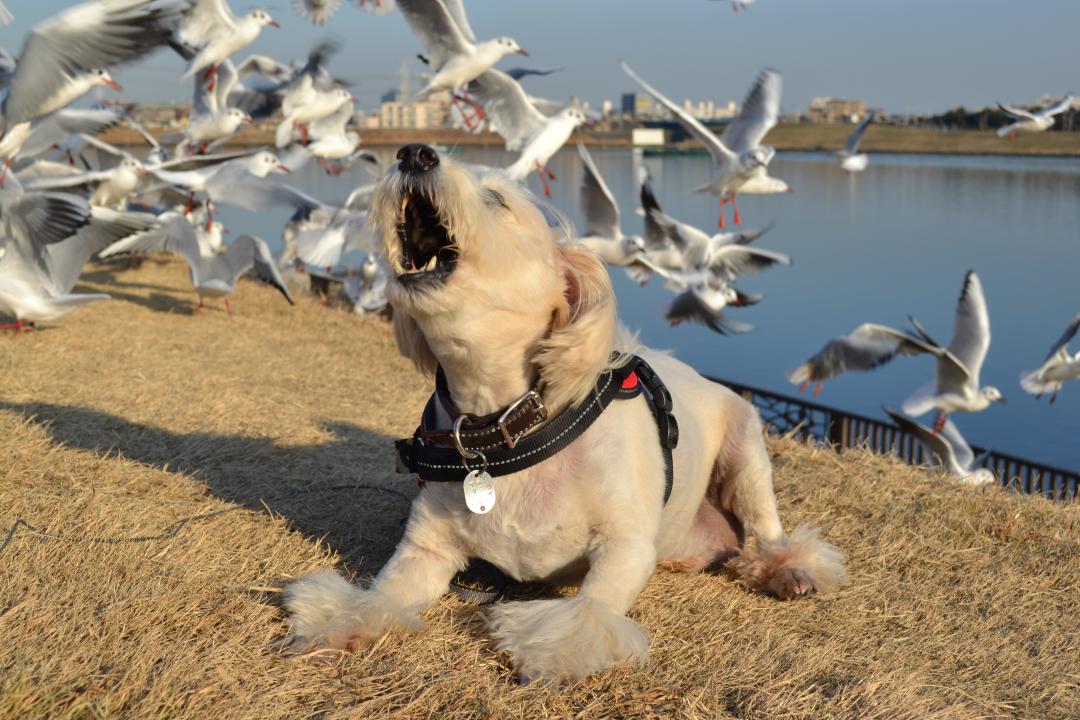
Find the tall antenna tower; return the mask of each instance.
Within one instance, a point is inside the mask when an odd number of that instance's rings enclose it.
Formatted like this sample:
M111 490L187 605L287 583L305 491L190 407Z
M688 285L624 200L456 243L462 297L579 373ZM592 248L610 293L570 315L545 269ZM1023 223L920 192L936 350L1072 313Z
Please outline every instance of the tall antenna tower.
M403 59L401 63L399 93L398 101L404 105L410 105L413 100L411 69L410 66L412 62L408 59Z

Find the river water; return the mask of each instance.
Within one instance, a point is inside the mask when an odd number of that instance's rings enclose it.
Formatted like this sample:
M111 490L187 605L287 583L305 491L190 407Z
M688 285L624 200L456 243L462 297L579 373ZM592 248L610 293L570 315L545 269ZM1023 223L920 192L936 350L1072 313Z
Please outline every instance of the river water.
M758 326L754 333L724 338L701 326L670 327L663 317L671 296L656 279L645 288L628 280L620 269L612 269L622 320L649 345L670 349L704 373L780 392L796 393L783 376L831 338L869 321L903 328L910 313L943 343L950 338L956 302L965 271L974 268L984 281L994 336L981 379L1001 389L1009 402L976 414L953 417L971 443L1080 471L1080 382L1066 387L1053 407L1022 392L1017 381L1021 372L1038 366L1071 317L1080 311L1080 159L874 155L865 174L848 176L824 153L780 153L772 163L771 173L787 181L795 191L781 196L740 198L744 228L774 227L756 244L792 255L795 264L741 279L740 288L767 295L758 306L731 311L736 319ZM640 234L634 164L647 164L661 205L668 214L707 230L716 227L716 198L689 192L708 178L709 159L701 155L641 156L596 150L593 157L621 207L623 232ZM872 373L847 375L827 384L819 402L883 418L882 404L898 407L905 397L934 376L932 359L902 358ZM569 148L552 159L554 204L580 223L577 194L582 170L575 150ZM342 199L364 176L350 173L333 179L312 166L288 178L299 187L327 201ZM227 209L223 218L234 232L249 232L277 243L287 211L253 214ZM500 165L510 158L500 150L468 149L454 156L472 162Z

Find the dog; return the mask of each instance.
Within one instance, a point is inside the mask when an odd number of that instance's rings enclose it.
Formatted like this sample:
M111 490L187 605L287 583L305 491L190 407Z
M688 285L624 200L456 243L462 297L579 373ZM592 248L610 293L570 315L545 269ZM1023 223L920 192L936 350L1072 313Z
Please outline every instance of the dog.
M665 458L654 414L646 398L612 402L586 430L559 452L524 470L494 479L495 505L482 514L468 509L461 482L425 482L413 503L403 537L390 560L367 587L356 587L328 569L296 580L283 591L294 650L325 648L356 650L389 631L412 631L423 626L417 614L445 594L452 577L478 556L515 579L580 584L576 596L496 604L488 613L488 627L498 649L507 652L520 679L579 679L612 666L646 662L649 634L625 614L657 567L696 573L726 561L749 586L785 599L831 590L845 579L842 555L813 529L802 527L786 535L778 514L763 429L754 406L669 355L638 347L617 322L615 301L607 269L593 253L577 245L534 196L499 172L477 173L421 145L409 145L376 190L370 217L394 276L387 285L398 349L427 374L441 368L452 404L473 416L499 412L537 387L550 422L595 397L598 379L637 352L665 383L681 436L674 450L670 497L665 503ZM450 428L456 420L443 402L432 402L439 427Z

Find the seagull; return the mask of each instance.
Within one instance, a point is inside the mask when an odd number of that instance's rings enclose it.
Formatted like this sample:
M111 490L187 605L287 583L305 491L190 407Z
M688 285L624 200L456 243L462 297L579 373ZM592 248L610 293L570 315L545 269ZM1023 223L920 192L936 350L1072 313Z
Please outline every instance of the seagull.
M546 76L557 72L561 72L564 68L559 68L541 69L520 67L506 70L505 74L518 82L523 78L529 76Z
M786 182L767 175L767 167L775 153L774 149L761 143L768 131L776 125L779 115L781 88L781 75L771 70L763 71L751 89L737 118L728 124L721 138L717 137L695 118L640 78L626 63L621 62L622 70L649 94L668 109L709 152L714 162L710 183L695 189L695 192L709 192L719 197L720 209L718 227L725 228L724 206L729 203L733 206L735 224L741 224L741 217L736 204L736 193L741 192L751 194L771 194L791 191Z
M24 158L32 157L57 150L66 157L70 165L76 164L74 159L77 149L86 144L79 136L83 134L95 136L127 120L126 114L121 110L110 108L78 109L67 108L31 122L31 133L19 151L19 155Z
M846 141L844 148L836 152L835 156L844 170L851 173L863 172L868 164L868 156L864 153L858 153L858 147L866 131L874 119L874 112L868 112L866 116L849 136Z
M1051 393L1050 404L1054 404L1058 393L1066 381L1080 379L1080 352L1071 356L1067 347L1080 328L1080 313L1072 319L1061 337L1051 348L1042 366L1036 370L1021 375L1020 383L1024 390L1041 398L1044 393Z
M300 75L297 81L284 95L282 109L284 116L275 133L275 142L278 149L286 147L292 138L293 130L300 129L302 143L308 142L309 124L323 119L342 111L347 111L350 116L355 98L345 87L335 86L325 89L320 89L315 79L309 74Z
M753 304L762 296L753 296L749 301L730 285L720 282L694 286L676 296L666 315L672 326L676 326L684 322L695 322L703 324L722 335L746 333L755 330L754 326L732 320L722 312L728 306L743 306Z
M232 309L227 295L235 291L237 279L252 267L259 279L276 287L291 305L295 303L275 264L265 240L249 235L242 235L218 253L207 254L198 239L195 228L182 213L170 212L162 216L159 230L112 245L99 255L103 259L124 252L139 252L166 251L183 257L189 264L192 283L199 298L199 304L193 312L197 313L204 309L204 298L223 297L228 315L232 318Z
M121 213L92 208L82 199L69 194L9 191L0 200L0 311L14 315L17 321L0 327L19 331L40 321L51 321L86 303L110 298L105 294L71 294L72 290L87 260L107 243L130 234L143 232L154 226L157 220L145 214Z
M1016 120L998 129L996 134L1000 137L1008 136L1010 140L1015 141L1019 132L1029 132L1034 133L1046 131L1054 125L1054 116L1068 110L1072 107L1074 99L1071 94L1066 96L1052 106L1036 112L1031 112L999 103L999 108Z
M376 259L374 254L369 253L360 268L359 274L349 274L344 281L344 288L347 296L353 304L354 312L360 314L377 312L387 307L386 287L389 273L386 267Z
M529 100L519 83L500 71L491 68L469 84L469 91L482 104L491 129L505 137L507 151L520 151L519 157L506 171L509 176L519 182L535 170L541 179L546 197L552 197L548 181L556 178L546 165L547 161L566 143L576 128L587 123L587 119L577 107L569 106L552 116L545 116Z
M127 153L116 166L103 170L88 171L62 177L44 178L28 182L27 189L40 190L78 187L85 186L93 188L89 198L90 204L98 207L121 208L126 204L128 196L136 190L142 177L147 177L151 174L141 162Z
M105 67L138 59L166 42L172 34L171 24L184 7L178 0L98 0L77 5L36 26L25 42L18 61L8 54L0 60L0 76L6 78L7 94L0 109L0 154L4 159L4 169L0 176L1 185L12 159L30 136L32 121L66 107L94 87L105 86L122 91Z
M953 336L948 347L944 347L932 339L915 318L910 318L916 333L915 337L882 325L864 324L847 337L833 339L817 354L787 375L790 382L801 385L804 391L812 381L819 383L814 395L820 392L821 383L848 370L869 370L883 365L897 355L932 354L936 359L936 379L904 401L902 408L906 414L917 417L933 409L939 410L934 432L939 432L950 412L976 412L984 410L992 403L1006 403L1005 399L996 387L980 385L979 376L990 342L989 316L981 283L974 271L967 272L957 308Z
M395 0L353 0L354 3L361 9L377 15L385 15L393 11L395 7Z
M217 164L184 171L176 171L155 167L148 168L152 174L165 183L186 189L191 195L190 207L195 193L203 193L213 199L253 211L276 205L320 205L318 201L290 187L273 183L266 179L270 173L288 173L291 169L269 151L261 151L251 155L234 158Z
M621 232L619 207L584 145L579 141L577 145L584 169L580 194L580 201L585 221L585 233L579 242L609 264L617 266L626 266L635 262L638 256L645 248L644 238L625 235Z
M425 60L435 71L428 84L415 97L420 100L439 90L448 90L455 96L472 81L491 68L504 57L511 54L528 55L513 38L503 37L478 42L467 20L461 0L398 0L398 5L410 27L427 49Z
M237 70L227 58L219 66L217 81L213 90L208 89L206 84L199 79L195 80L193 101L188 123L184 133L187 139L189 152L205 152L209 144L232 137L244 124L254 125L253 119L244 111L229 104L229 98L239 79Z
M884 410L897 424L901 430L918 438L930 457L948 473L958 479L961 483L978 486L996 482L996 476L988 469L979 467L989 454L987 450L978 459L952 420L947 420L939 431L935 431L885 406Z
M361 139L357 133L346 130L347 124L354 114L352 104L342 104L335 113L311 123L309 127L310 142L306 147L306 151L317 158L320 166L327 174L339 175L342 171L344 161L361 158ZM379 162L369 153L363 153L364 159L369 162Z
M871 323L866 323L859 326L847 336L833 338L818 352L797 368L786 375L787 379L794 384L801 384L800 392L805 392L812 384L817 383L812 395L819 396L825 382L846 372L873 370L887 363L898 355L936 354L935 348L921 339L889 327Z
M341 4L341 0L293 0L292 6L296 13L317 25L322 25L339 10Z
M213 92L219 65L232 55L252 44L266 26L281 27L265 10L256 7L241 18L235 15L225 0L194 0L194 4L185 13L179 28L178 37L182 43L197 50L180 79L187 79L204 70L203 80L208 84L208 89Z

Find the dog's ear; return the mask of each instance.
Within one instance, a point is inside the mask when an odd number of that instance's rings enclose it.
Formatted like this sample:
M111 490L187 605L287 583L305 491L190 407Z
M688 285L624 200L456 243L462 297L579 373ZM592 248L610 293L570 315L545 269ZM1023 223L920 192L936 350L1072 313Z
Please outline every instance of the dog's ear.
M550 407L559 408L578 403L586 398L592 390L598 375L607 367L613 347L616 322L616 307L609 275L603 263L592 252L580 247L564 246L559 248L559 257L565 276L564 296L554 311L551 333L541 340L535 361L544 387L544 400Z
M392 319L395 342L401 354L412 361L419 371L426 373L434 373L437 366L437 361L427 341L415 320L411 317L394 309Z

